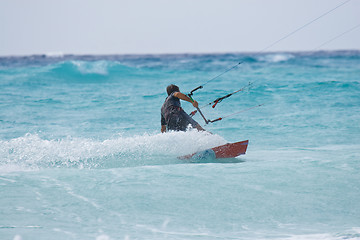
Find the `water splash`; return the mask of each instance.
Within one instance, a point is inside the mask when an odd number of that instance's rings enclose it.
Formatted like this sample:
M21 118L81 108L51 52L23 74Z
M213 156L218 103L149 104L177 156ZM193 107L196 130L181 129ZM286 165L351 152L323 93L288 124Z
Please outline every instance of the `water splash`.
M25 136L9 140L1 140L0 143L3 146L0 151L0 171L8 171L30 169L69 167L86 168L101 168L124 167L142 165L167 164L176 163L176 157L192 153L226 143L222 137L204 132L198 132L194 130L186 132L171 132L163 134L147 134L129 137L120 136L116 138L101 141L92 139L67 137L63 139L43 139L36 134L26 134Z

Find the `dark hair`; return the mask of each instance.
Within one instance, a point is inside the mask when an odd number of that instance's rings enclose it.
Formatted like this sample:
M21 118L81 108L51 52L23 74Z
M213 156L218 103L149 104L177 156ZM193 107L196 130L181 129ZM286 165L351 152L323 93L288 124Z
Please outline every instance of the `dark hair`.
M180 91L178 86L177 86L173 84L170 85L166 87L168 88L165 90L167 90L167 94L169 95L174 92L179 92Z

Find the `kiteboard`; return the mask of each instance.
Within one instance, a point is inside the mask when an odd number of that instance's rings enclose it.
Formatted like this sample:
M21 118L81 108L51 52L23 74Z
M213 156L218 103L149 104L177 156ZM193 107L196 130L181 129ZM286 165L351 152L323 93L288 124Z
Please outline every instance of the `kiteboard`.
M246 153L247 148L248 144L248 140L244 141L242 141L233 143L229 143L209 149L208 149L184 156L178 157L180 159L194 159L211 158L215 159L228 158L234 158L240 155L242 155Z

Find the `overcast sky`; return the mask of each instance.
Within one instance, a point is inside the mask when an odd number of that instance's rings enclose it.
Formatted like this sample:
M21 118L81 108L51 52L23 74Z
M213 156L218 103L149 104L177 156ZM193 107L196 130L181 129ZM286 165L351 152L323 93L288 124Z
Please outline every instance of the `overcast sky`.
M340 4L346 0L96 0L0 0L0 55L24 55L60 52L66 54L93 54L192 53L215 53L230 52L259 51ZM268 51L290 51L313 50L323 43L352 28L360 23L360 0L351 1L272 47ZM360 26L350 32L322 47L321 49L360 49Z

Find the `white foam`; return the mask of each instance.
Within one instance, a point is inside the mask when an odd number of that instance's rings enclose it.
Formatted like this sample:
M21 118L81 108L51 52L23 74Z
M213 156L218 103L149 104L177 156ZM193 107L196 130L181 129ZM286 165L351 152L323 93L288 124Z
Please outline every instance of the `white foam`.
M222 137L204 132L198 132L194 130L186 132L170 132L163 134L147 134L129 137L125 137L121 136L103 141L83 138L74 138L70 137L63 139L54 139L50 140L44 139L35 134L26 134L25 136L9 140L0 140L1 149L0 150L0 172L19 171L31 169L40 169L44 167L76 167L80 168L89 167L98 167L106 161L110 162L116 160L116 164L125 166L139 160L143 163L151 163L151 159L158 158L174 158L208 148L227 143Z
M110 237L107 235L103 234L98 236L97 235L96 240L110 240Z
M93 62L77 61L72 61L72 62L79 71L80 73L85 74L91 74L108 75L108 71L109 67L110 67L116 63L111 63L107 61L97 61Z
M47 52L49 53L45 53L45 56L49 58L60 58L64 57L64 53L60 52Z
M289 60L295 57L291 54L283 53L275 53L273 54L268 54L260 56L258 58L259 61L270 62L276 63L279 62L284 62Z
M285 238L280 238L280 240L339 240L343 239L354 240L359 240L360 238L358 228L354 228L350 230L349 230L344 233L330 234L332 233L312 234L296 235Z
M13 239L14 240L22 240L22 239L21 235L15 235Z

